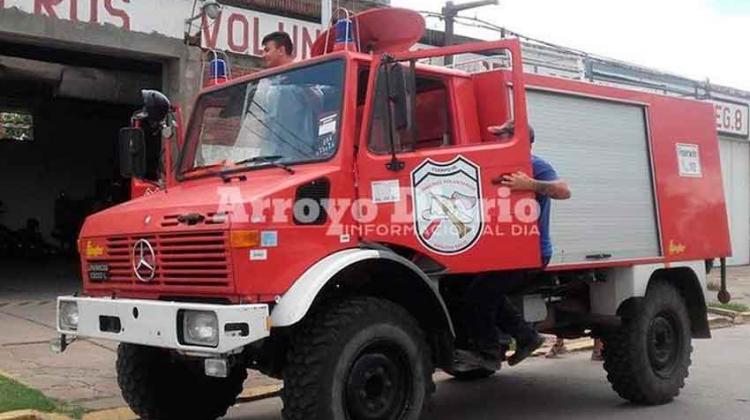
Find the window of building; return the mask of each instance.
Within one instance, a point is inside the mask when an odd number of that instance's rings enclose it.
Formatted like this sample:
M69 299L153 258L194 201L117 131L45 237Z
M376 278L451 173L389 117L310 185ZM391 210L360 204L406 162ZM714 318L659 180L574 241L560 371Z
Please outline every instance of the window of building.
M17 141L22 142L33 141L34 137L34 130L33 117L30 113L18 111L0 111L0 141Z

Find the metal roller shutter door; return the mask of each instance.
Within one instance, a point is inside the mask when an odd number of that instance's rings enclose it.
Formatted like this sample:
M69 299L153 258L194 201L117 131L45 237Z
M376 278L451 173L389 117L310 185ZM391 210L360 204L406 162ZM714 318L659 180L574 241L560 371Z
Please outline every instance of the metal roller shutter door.
M551 263L565 263L591 261L587 256L600 254L611 255L611 260L659 256L660 252L644 108L637 105L619 103L556 93L529 90L528 97L529 119L536 132L534 153L553 164L560 176L568 181L573 192L572 199L565 201L553 201L551 212L551 234L555 252Z
M730 230L730 234L733 256L727 259L727 265L745 265L750 263L750 145L746 140L742 140L720 137L720 155L722 167L722 173Z

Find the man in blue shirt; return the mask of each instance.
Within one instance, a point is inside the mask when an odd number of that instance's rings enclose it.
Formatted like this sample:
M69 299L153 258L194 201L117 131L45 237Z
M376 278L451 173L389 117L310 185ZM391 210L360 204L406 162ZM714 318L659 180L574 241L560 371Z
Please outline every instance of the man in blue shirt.
M506 291L507 285L516 285L523 281L524 270L504 272L499 276L481 275L474 280L467 291L466 298L470 310L469 319L469 331L474 343L474 352L459 352L457 361L473 365L477 365L492 370L499 369L502 358L498 327L516 340L516 352L507 360L511 366L516 365L544 343L543 337L530 325L526 323L523 317L507 298ZM571 192L566 182L559 178L553 167L547 162L532 154L531 157L533 173L531 177L520 171L503 177L502 184L514 191L534 191L539 207L538 225L540 237L541 265L545 268L554 252L549 232L550 199L564 200L570 198ZM501 140L513 138L514 133L514 124L512 120L502 126L488 127L489 131ZM529 126L530 142L534 142L534 130Z
M565 200L571 198L571 192L566 182L559 178L554 168L544 159L532 154L531 159L533 173L531 178L521 171L505 176L502 184L515 191L534 191L539 205L539 215L538 224L540 236L540 248L543 267L547 265L553 253L553 248L549 233L550 199ZM488 131L495 135L501 140L511 138L514 133L514 123L512 120L500 127L489 127ZM534 129L529 126L530 143L533 144L535 137Z

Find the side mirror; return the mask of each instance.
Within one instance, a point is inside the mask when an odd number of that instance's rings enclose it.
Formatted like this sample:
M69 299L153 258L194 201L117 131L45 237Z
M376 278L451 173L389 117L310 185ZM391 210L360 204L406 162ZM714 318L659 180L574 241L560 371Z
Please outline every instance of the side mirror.
M388 95L389 101L393 103L394 109L393 121L395 129L402 130L408 127L408 113L406 93L406 89L405 76L403 68L399 63L390 63L386 65L388 85L389 90Z
M146 174L147 163L146 162L146 147L144 133L140 128L135 128L127 127L121 129L119 133L119 151L120 169L121 175L125 178L130 178L134 177L143 178Z
M144 107L141 115L152 126L160 123L165 119L171 108L171 104L168 98L160 92L156 90L147 90L145 89L141 91Z

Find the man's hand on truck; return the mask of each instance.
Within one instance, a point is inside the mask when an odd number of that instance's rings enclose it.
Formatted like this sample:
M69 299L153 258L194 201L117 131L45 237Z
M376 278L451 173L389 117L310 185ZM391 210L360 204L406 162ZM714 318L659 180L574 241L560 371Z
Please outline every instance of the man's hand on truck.
M502 184L516 191L532 191L536 193L548 196L553 199L568 199L571 195L570 190L567 184L564 180L560 179L553 181L547 181L535 180L523 172L519 171L512 174L503 175L502 179Z

